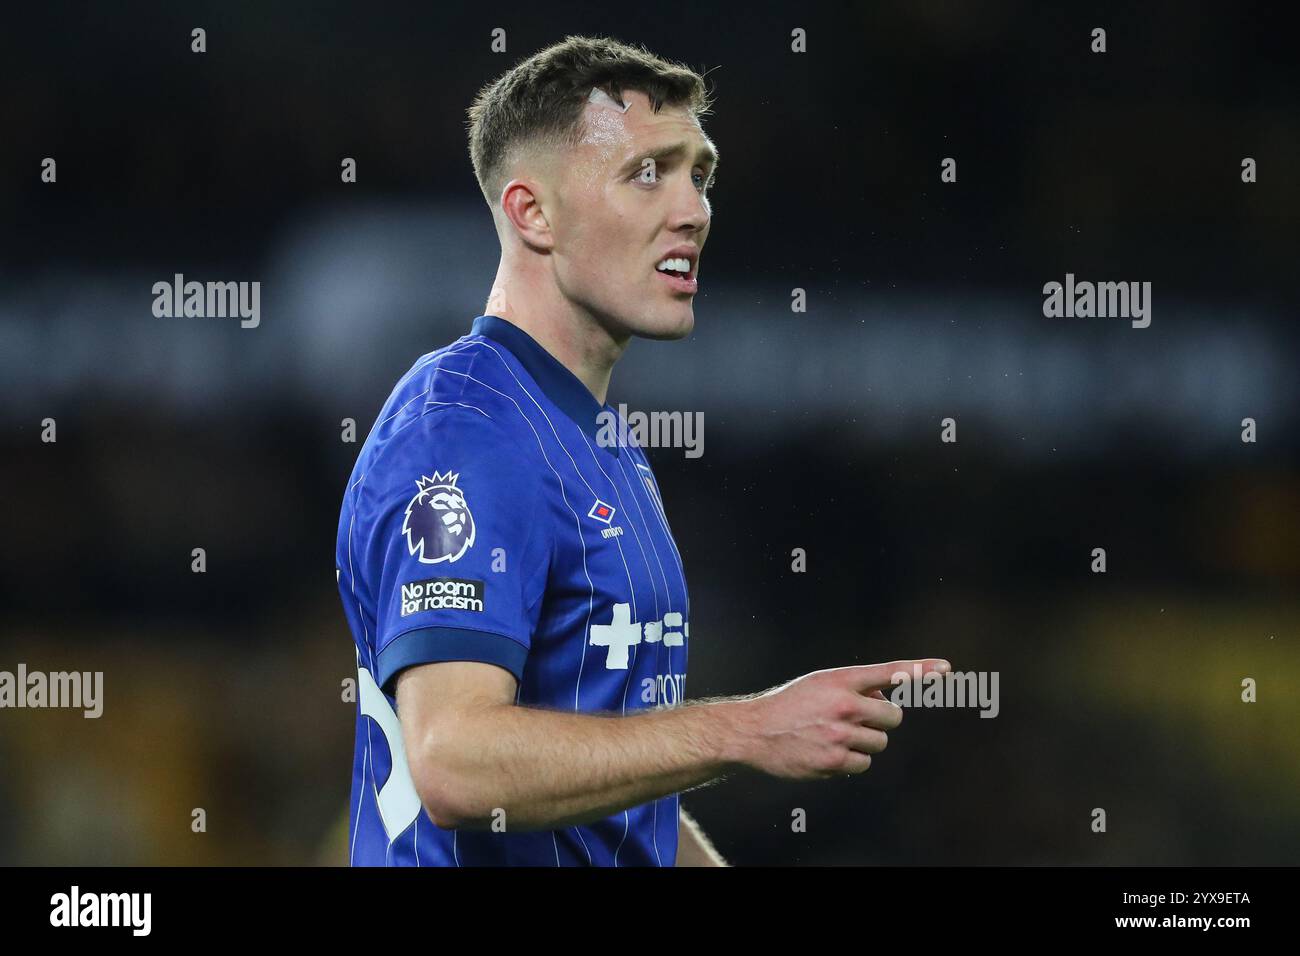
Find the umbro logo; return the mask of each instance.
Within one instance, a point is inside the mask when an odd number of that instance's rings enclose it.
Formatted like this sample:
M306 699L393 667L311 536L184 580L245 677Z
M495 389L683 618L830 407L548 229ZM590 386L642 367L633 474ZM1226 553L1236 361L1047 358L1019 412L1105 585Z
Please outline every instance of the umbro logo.
M616 510L613 506L597 498L587 516L607 526L601 529L601 536L607 539L613 537L621 536L623 532L621 526L610 526Z

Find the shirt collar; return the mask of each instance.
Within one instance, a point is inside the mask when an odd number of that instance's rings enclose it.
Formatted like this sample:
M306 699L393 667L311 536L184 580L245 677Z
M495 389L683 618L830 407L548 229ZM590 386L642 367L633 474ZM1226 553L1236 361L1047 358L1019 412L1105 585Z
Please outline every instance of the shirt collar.
M471 332L491 339L508 349L522 365L548 398L596 444L599 428L598 414L609 409L600 403L577 377L528 334L517 326L495 315L486 314L476 317ZM617 456L618 447L608 447L609 451Z

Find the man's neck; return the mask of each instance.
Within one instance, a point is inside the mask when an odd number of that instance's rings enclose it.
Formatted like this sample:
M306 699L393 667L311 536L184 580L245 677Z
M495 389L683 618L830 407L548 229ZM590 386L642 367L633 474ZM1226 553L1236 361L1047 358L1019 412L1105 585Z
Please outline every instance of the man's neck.
M613 366L626 348L629 339L617 340L596 320L578 311L556 291L551 298L545 295L525 297L511 294L509 282L503 282L499 274L487 301L484 313L502 318L524 331L583 383L601 405L605 404Z

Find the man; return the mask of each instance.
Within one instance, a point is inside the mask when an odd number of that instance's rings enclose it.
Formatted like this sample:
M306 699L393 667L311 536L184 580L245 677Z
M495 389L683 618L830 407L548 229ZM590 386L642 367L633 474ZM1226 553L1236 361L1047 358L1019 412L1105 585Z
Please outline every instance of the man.
M467 336L420 359L396 386L364 445L346 491L336 544L340 592L357 647L359 698L350 828L353 865L725 865L703 834L679 808L678 793L745 767L792 779L864 772L902 716L880 691L911 662L823 670L754 697L685 702L690 609L683 566L643 449L597 440L612 369L633 336L674 340L691 332L699 261L711 224L707 194L718 156L698 121L709 105L700 75L615 41L572 37L522 62L482 90L469 112L471 160L501 240L500 265L484 311ZM740 643L740 633L705 638Z

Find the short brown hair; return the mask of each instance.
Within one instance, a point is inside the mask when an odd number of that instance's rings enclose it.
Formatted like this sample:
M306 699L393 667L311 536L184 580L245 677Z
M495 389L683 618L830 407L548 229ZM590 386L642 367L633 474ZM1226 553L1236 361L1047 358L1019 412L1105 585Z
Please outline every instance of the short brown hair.
M570 36L524 60L481 89L468 111L469 149L477 181L490 206L494 206L504 185L503 177L509 151L523 144L542 142L561 147L577 145L585 133L582 117L591 90L598 87L622 105L622 91L633 90L646 94L655 113L664 105L686 106L697 119L709 111L712 102L701 75L689 68L663 59L638 46L632 46L613 39Z

